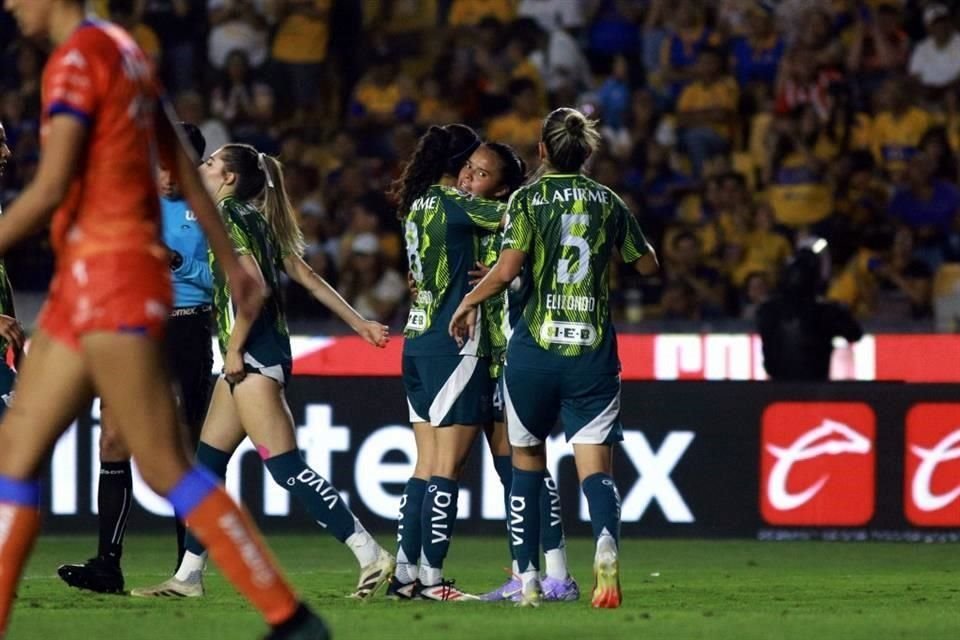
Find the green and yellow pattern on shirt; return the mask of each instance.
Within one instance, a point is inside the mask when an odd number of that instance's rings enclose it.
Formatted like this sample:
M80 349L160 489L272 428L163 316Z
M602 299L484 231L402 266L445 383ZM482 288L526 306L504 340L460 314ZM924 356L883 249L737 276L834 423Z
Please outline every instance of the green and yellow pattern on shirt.
M491 359L490 368L491 379L499 378L507 345L507 337L505 329L506 293L490 298L484 302L482 312L483 330L488 338ZM480 236L480 261L486 266L492 268L499 258L503 235L501 231L485 233Z
M404 218L404 236L410 271L416 283L418 295L411 307L404 333L404 354L417 356L462 355L487 355L488 346L483 328L462 350L448 334L448 325L456 308L469 290L468 275L480 255L478 232L482 230L493 231L499 228L504 208L503 203L477 198L451 187L433 185L415 201Z
M522 316L511 338L507 358L508 366L548 369L572 365L571 358L577 358L577 371L602 373L619 370L616 343L609 312L609 268L614 248L618 249L625 262L632 263L647 253L648 245L637 221L620 198L610 189L582 175L549 174L519 190L510 199L503 248L526 252L530 291Z
M252 257L257 263L262 273L266 285L272 293L265 303L251 329L243 351L265 367L292 361L288 328L279 295L283 255L280 247L264 216L253 205L228 196L217 205L237 255ZM226 277L211 250L209 258L214 280L213 302L216 314L216 325L221 354L225 354L235 322L235 311Z
M4 260L0 259L0 315L4 315L16 318L13 291ZM9 346L8 342L4 339L0 339L0 353L4 356L1 360L5 360L5 355Z

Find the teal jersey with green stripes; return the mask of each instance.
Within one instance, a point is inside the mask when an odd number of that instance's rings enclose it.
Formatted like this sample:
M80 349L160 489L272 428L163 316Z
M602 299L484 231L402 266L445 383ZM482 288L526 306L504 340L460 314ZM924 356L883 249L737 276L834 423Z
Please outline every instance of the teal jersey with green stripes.
M404 236L410 271L416 283L418 294L411 307L404 331L404 354L417 356L466 355L487 355L488 344L481 325L473 338L461 349L448 334L448 326L454 311L469 290L468 271L472 269L480 254L478 233L482 230L494 231L499 228L504 209L504 203L477 198L451 187L433 185L414 202L404 218Z
M507 344L506 294L490 297L482 306L482 313L483 329L488 338L491 361L490 369L492 378L496 379L499 375ZM501 231L480 234L480 260L486 267L491 267L498 261L503 235Z
M263 215L251 204L229 197L221 201L218 206L223 222L239 256L251 256L257 263L262 273L266 285L271 293L251 329L243 351L265 367L292 360L288 327L279 294L281 282L280 275L283 270L283 254L276 238ZM211 250L209 256L214 282L213 299L218 337L221 353L225 354L235 322L235 310L226 278Z
M603 373L619 370L616 339L609 311L609 267L614 250L618 249L625 263L633 263L648 251L647 242L635 218L620 198L611 190L585 176L549 174L515 192L509 203L503 249L515 249L527 253L525 269L529 275L530 290L520 319L510 339L507 357L508 366L548 369L576 366L580 372Z

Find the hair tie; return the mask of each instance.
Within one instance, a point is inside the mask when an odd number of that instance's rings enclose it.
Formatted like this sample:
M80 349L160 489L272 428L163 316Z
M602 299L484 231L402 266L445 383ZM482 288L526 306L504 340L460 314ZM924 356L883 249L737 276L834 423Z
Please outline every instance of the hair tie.
M267 186L272 189L275 187L274 183L269 171L267 169L265 159L265 154L259 151L257 157L258 168L265 174Z

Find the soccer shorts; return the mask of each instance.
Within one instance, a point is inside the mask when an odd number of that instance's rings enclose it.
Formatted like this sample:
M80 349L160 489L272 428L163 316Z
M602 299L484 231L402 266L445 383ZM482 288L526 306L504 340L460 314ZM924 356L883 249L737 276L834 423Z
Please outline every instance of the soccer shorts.
M248 352L244 352L243 356L244 364L244 371L248 374L262 375L275 381L283 388L290 379L292 372L292 362L288 359L269 359L269 362L262 362ZM230 385L231 389L236 385Z
M492 404L491 391L492 383L489 373L489 359L470 356L405 356L402 360L402 376L408 402L410 422L428 422L434 426L467 425L481 426L490 423Z
M512 446L527 447L541 444L550 434L559 418L562 424L567 441L573 444L610 444L623 440L623 431L620 416L620 379L618 374L585 374L574 371L565 372L536 370L507 366L504 370L504 397L509 438Z
M503 394L503 370L501 367L499 376L491 381L493 388L492 407L493 423L504 423L505 417Z
M171 304L171 291L169 267L160 256L146 251L132 251L120 253L106 253L65 261L58 269L51 284L49 296L39 316L38 325L48 336L78 351L82 336L96 332L125 333L144 335L159 340L163 338L167 317Z

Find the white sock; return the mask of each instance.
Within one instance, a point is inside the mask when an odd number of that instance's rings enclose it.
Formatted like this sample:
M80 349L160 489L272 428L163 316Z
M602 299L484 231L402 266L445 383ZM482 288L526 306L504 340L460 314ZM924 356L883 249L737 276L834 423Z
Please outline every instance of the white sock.
M421 555L419 570L419 581L425 586L434 586L440 584L442 577L442 569L431 567L425 556Z
M595 559L600 557L601 554L611 554L614 556L618 556L618 551L617 544L612 535L606 534L602 534L597 538L597 543Z
M527 592L535 584L537 589L540 589L539 582L540 584L540 579L539 572L535 570L528 570L530 571L525 571L520 574L521 583L523 592Z
M380 553L381 548L373 538L366 531L359 523L357 525L358 529L356 533L350 535L345 542L348 547L354 554L361 567L365 567L376 561Z
M546 575L552 579L561 580L566 580L569 575L567 564L567 560L564 545L557 548L549 550L545 552L545 559Z
M518 563L516 560L513 560L511 566L512 570L512 574L514 577L518 577L520 575L520 571Z
M415 581L418 576L418 568L416 564L410 563L405 563L397 562L394 575L398 581L407 584Z
M196 583L201 581L207 558L207 552L199 555L186 551L179 567L175 575L176 579L182 582L192 583Z

